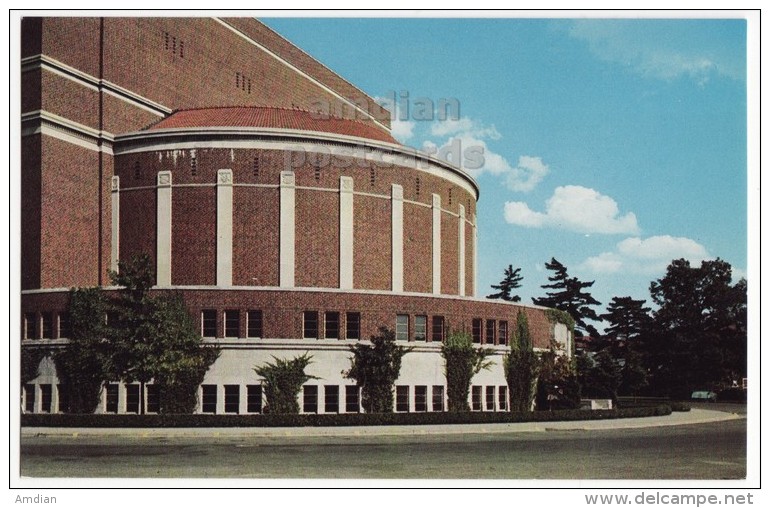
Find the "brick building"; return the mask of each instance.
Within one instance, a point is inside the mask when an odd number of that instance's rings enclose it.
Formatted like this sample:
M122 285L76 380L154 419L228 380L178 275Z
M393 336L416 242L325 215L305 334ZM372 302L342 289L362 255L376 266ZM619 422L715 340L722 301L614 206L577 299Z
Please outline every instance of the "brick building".
M289 357L308 351L314 356L309 372L319 378L304 387L300 403L305 412L360 411L358 389L340 373L349 367L349 346L386 326L415 348L405 357L396 389L396 411L444 411L447 390L439 348L448 328L471 331L475 342L497 350L492 368L475 376L471 396L474 410L508 410L502 360L519 310L527 312L536 348L546 348L552 338L568 344L567 327L549 322L543 309L476 298L476 205L480 194L476 182L459 168L398 143L390 134L390 114L372 99L256 20L193 18L29 18L22 21L22 347L67 343L69 287L109 286L108 271L137 254L150 254L157 276L155 291L180 291L205 340L219 343L223 352L200 386L200 412L243 413L261 412L261 386L252 368L276 356ZM57 412L57 378L51 361L45 359L37 378L24 387L25 411ZM113 383L104 388L101 412L136 412L139 386Z

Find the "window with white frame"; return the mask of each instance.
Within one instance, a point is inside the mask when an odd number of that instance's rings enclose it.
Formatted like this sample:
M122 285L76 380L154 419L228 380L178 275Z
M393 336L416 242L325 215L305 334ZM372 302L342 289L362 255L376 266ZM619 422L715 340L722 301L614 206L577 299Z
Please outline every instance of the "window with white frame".
M125 386L126 392L126 413L138 414L140 411L140 384L128 384Z
M495 386L485 386L485 411L495 411Z
M346 326L345 335L347 339L358 340L360 339L360 324L361 318L360 313L356 312L346 312Z
M339 333L340 325L340 312L324 312L324 335L326 339L339 339L340 337Z
M482 411L482 386L471 386L471 409L474 411Z
M215 414L217 409L217 385L212 385L206 384L201 386L201 409L202 413L206 413Z
M500 320L498 323L498 343L501 345L506 345L508 342L508 322L504 320Z
M110 383L106 385L105 404L105 412L114 414L118 412L119 394L119 385L115 383Z
M396 331L395 329L396 339L398 340L409 341L409 314L398 314L396 317Z
M356 385L346 385L345 388L345 411L348 413L359 413L361 409L360 406L360 388Z
M303 311L303 338L309 338L316 339L319 337L318 332L318 311Z
M224 385L224 413L230 413L235 414L239 413L240 397L240 385Z
M415 315L415 328L414 339L417 341L425 341L427 334L427 316L423 315Z
M432 411L437 412L444 411L444 385L434 385L432 388Z
M415 412L427 412L427 386L421 385L417 385L415 388Z
M339 386L335 385L324 385L324 413L339 413Z
M53 339L53 317L52 313L48 312L42 312L41 315L41 338L46 339Z
M205 338L215 338L217 335L217 315L216 310L212 309L205 309L201 311L201 336Z
M247 313L247 336L252 338L256 338L263 337L263 315L261 310L249 310Z
M24 338L28 340L33 340L38 339L37 324L36 314L34 312L30 313L24 313Z
M432 316L432 327L431 340L434 342L443 342L445 337L445 323L444 316Z
M52 385L50 384L40 384L41 399L41 403L40 412L46 413L53 412L52 404L53 400Z
M225 322L225 337L230 338L237 338L240 336L240 332L239 328L240 324L240 310L225 310L224 314Z
M474 318L472 321L472 342L477 344L481 344L482 340L482 319L478 318Z
M304 385L303 390L303 413L318 413L318 385Z
M409 386L401 385L396 385L396 412L409 412Z
M24 389L24 407L26 413L33 413L35 409L35 384L25 384Z
M498 405L500 411L508 411L508 387L504 385L498 386Z
M486 340L485 344L494 345L496 341L496 320L486 320Z
M247 385L247 413L262 413L262 404L263 394L261 385Z

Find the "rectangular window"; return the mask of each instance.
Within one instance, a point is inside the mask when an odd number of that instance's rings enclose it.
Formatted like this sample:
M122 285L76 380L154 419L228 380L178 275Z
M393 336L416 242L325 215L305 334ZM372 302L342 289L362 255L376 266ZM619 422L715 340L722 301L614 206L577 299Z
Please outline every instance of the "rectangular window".
M146 395L146 413L160 413L160 389L159 385L151 384L145 385Z
M498 322L498 343L501 345L506 345L508 342L508 322L503 320Z
M500 411L508 411L508 397L507 393L508 387L504 385L498 387L498 405Z
M106 397L105 412L108 413L113 413L113 414L118 412L119 393L119 385L114 383L106 384Z
M49 312L41 313L41 335L43 339L53 339L53 315Z
M65 312L58 315L58 338L71 338L70 314Z
M415 332L414 339L417 341L425 341L427 333L427 316L421 315L417 315L415 318Z
M485 386L485 406L486 411L495 411L495 386Z
M240 326L240 312L237 310L225 310L224 314L225 320L225 337L230 338L238 338L240 335L239 324Z
M262 413L262 385L247 385L247 413Z
M409 338L409 315L403 314L398 314L396 321L396 340L402 340L407 341Z
M210 309L204 309L201 313L201 333L202 337L209 338L213 338L217 336L217 315L216 310Z
M339 386L335 385L326 385L324 388L324 413L339 413Z
M33 413L35 408L35 384L26 384L24 388L24 396L25 412L29 413Z
M360 313L354 312L347 312L346 315L346 338L353 340L360 340Z
M129 384L125 386L126 390L126 413L132 413L137 414L139 413L140 387L138 384Z
M318 311L303 311L303 337L317 339L318 337Z
M473 411L482 411L482 386L471 386L472 403L472 407L471 405Z
M247 329L247 336L254 338L263 337L263 316L261 310L249 310L247 314Z
M201 385L202 395L201 399L202 405L202 413L209 413L213 414L216 413L217 405L217 385Z
M443 342L445 337L445 321L443 316L432 316L432 327L431 340L434 342Z
M345 401L346 407L345 411L348 413L356 413L360 412L360 404L359 387L356 385L352 386L348 385L345 388Z
M480 344L482 339L482 320L479 318L474 318L472 321L472 339L473 343Z
M239 413L240 395L240 385L225 385L224 388L224 409L225 413Z
M303 413L317 413L318 409L318 385L304 385L303 392Z
M25 313L24 318L24 338L28 340L33 340L38 338L37 327L37 321L35 313Z
M63 413L67 412L69 404L68 393L66 386L62 384L57 384L58 408L58 413Z
M324 317L325 315L325 339L339 339L340 316L339 312L325 312Z
M415 412L427 412L427 386L415 386Z
M41 412L46 413L52 412L52 384L40 384L41 394Z
M398 385L400 386L396 386L396 412L409 412L409 386Z
M496 341L496 320L486 320L486 344L494 345Z
M438 412L444 411L444 386L440 385L434 385L432 389L432 411Z

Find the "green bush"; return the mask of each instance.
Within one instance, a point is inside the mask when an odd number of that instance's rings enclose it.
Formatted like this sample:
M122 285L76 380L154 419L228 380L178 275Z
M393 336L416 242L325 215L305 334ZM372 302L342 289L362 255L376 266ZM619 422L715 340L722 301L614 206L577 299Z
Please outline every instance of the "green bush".
M570 421L644 417L667 415L671 413L670 405L600 411L576 410L523 412L454 412L311 414L218 415L202 414L107 415L103 414L21 414L21 426L29 427L137 428L203 428L226 427L290 427L419 425L476 424Z

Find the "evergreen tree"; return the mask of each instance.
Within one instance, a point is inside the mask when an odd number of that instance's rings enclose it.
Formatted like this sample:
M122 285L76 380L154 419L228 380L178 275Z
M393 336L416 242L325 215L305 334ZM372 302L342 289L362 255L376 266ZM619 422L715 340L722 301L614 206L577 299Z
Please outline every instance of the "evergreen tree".
M396 345L394 332L381 326L379 335L370 337L371 345L359 343L349 347L353 355L351 359L351 369L342 373L346 378L355 380L361 391L361 405L367 413L391 413L393 409L393 390L394 384L399 375L403 356L413 349Z
M104 320L107 304L106 298L99 288L85 288L70 290L69 310L71 327L71 336L68 345L56 351L53 356L58 378L64 393L59 395L65 399L65 411L71 413L93 413L99 402L103 383L109 379L107 368L109 364L110 348L111 344L105 340L107 333Z
M110 304L109 320L110 349L108 370L113 378L129 383L138 381L140 385L140 413L144 411L143 405L145 384L153 380L159 386L160 398L160 411L164 413L193 413L197 402L197 389L208 369L219 356L219 348L204 345L201 336L185 307L181 296L173 294L152 295L149 291L155 278L148 255L143 255L133 259L128 263L119 262L119 271L110 274L114 285L123 287Z
M614 297L607 307L607 313L599 316L610 324L605 330L604 340L599 343L599 349L607 348L610 354L616 361L620 368L621 378L619 392L625 394L635 394L647 385L647 373L642 361L642 353L651 330L652 320L650 313L651 309L644 306L645 300L635 300L630 297Z
M687 259L672 260L664 277L651 283L650 290L653 300L659 307L654 314L653 333L645 349L647 365L653 376L653 388L658 394L683 397L693 390L728 385L746 375L746 335L747 331L746 310L746 280L741 280L732 285L731 265L723 260L703 261L700 267L692 267Z
M566 311L575 320L576 330L580 330L584 334L594 337L599 336L596 328L587 322L587 320L600 321L600 318L591 306L600 305L600 302L593 298L585 289L592 287L595 281L583 282L574 277L570 277L565 266L554 258L545 264L546 268L555 273L547 279L552 283L540 286L545 289L553 289L554 291L548 292L546 297L533 298L534 304Z
M521 269L519 267L514 271L511 264L504 272L504 278L499 285L491 285L492 288L499 291L486 297L490 299L501 299L507 301L519 302L521 299L519 295L512 294L513 291L521 286L521 282L523 278L520 274Z
M253 368L255 372L264 379L265 396L267 400L267 412L282 414L298 414L300 410L298 400L299 393L303 385L308 381L317 377L308 374L304 371L311 362L312 356L307 353L289 360L273 357L276 362Z
M490 368L491 364L486 358L494 353L491 349L474 347L471 336L466 332L451 332L442 345L441 353L445 362L445 373L447 380L448 410L452 412L462 412L471 411L468 402L468 396L472 379L479 371Z

